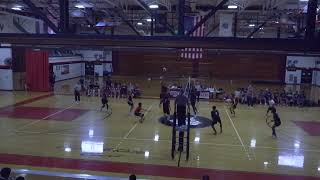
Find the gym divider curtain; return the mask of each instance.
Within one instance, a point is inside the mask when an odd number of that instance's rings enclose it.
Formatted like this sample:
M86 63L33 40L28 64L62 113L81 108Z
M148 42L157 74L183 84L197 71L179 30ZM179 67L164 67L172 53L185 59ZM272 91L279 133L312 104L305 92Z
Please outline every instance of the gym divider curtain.
M30 49L26 51L25 59L26 57L26 80L29 90L33 91L37 91L44 92L50 91L49 76L49 68L48 51L40 50L34 50Z

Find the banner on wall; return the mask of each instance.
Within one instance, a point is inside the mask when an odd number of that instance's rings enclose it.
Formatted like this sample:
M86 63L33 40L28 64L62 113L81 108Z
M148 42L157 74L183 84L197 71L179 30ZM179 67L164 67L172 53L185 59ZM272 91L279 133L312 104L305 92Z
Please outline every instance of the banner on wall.
M69 64L65 64L67 65L62 65L61 73L62 75L67 74L71 73L70 72L69 68Z
M12 63L12 52L11 48L0 48L0 65L6 65L10 66Z
M320 61L320 57L310 56L287 56L286 65L286 72L285 83L290 84L298 84L305 83L309 84L310 83L314 84L316 81L317 77L317 73L313 73L317 70L317 62Z
M233 21L234 15L232 14L222 13L221 15L220 13L220 17L219 32L219 36L224 37L232 37L233 35L232 31L233 25Z

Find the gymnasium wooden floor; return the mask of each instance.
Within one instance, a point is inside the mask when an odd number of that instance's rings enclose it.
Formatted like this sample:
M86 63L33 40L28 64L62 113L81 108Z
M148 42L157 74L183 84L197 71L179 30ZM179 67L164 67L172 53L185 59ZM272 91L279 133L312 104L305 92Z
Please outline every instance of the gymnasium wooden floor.
M162 110L159 106L159 100L151 98L143 99L135 99L135 103L142 102L144 107L149 110L146 114L146 119L144 123L139 123L135 117L128 115L128 107L125 99L118 100L110 99L112 113L109 117L106 110L100 112L100 99L96 97L82 97L81 102L77 104L73 102L73 96L67 94L76 80L71 80L57 83L55 93L0 92L0 135L1 139L0 150L0 167L8 166L16 170L18 174L26 174L27 180L53 179L121 179L135 173L139 179L200 179L204 175L209 175L212 179L243 180L267 179L284 180L307 180L320 179L320 108L309 108L279 107L278 110L283 124L277 129L278 139L271 138L271 129L266 125L265 120L266 107L260 105L251 109L243 105L238 106L236 117L231 117L224 103L206 102L202 101L199 105L200 116L209 118L212 104L217 106L223 122L223 134L214 135L210 127L191 129L191 156L188 162L184 160L184 153L178 168L178 158L172 161L170 156L171 142L171 127L161 124L158 120L162 115ZM102 154L84 153L85 149L97 150L99 146L103 146ZM70 87L66 87L69 83Z

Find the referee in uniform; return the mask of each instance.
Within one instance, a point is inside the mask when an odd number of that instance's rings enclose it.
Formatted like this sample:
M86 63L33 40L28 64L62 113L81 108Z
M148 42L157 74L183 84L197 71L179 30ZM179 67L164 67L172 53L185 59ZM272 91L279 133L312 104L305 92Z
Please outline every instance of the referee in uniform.
M178 121L178 125L179 127L185 125L186 125L186 113L187 113L186 109L188 108L188 112L190 111L190 107L189 102L187 97L183 94L185 92L182 90L180 90L180 92L178 96L176 97L175 102L175 112L177 116ZM183 151L184 132L182 131L180 131L179 134L179 146L178 150L181 151Z

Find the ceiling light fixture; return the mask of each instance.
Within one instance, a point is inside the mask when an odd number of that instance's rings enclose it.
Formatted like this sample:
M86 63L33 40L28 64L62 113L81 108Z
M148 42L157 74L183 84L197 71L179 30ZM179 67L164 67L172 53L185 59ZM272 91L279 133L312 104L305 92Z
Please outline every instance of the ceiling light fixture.
M228 9L237 9L238 7L239 6L233 5L228 5Z
M76 4L75 7L81 9L85 9L85 6L82 4Z
M11 8L12 10L21 11L22 10L22 6L20 5L15 5Z
M156 4L152 4L148 6L150 7L148 8L154 9L158 9L160 7Z
M23 10L21 8L17 7L13 7L10 9L14 10L19 11Z

